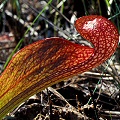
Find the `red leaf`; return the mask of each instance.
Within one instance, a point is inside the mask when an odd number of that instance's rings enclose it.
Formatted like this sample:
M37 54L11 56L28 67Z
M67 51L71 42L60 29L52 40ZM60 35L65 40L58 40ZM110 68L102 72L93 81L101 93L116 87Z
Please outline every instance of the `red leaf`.
M83 46L69 42L69 41L59 38L50 38L40 41L39 41L27 46L21 50L14 56L6 69L0 77L0 86L1 90L0 95L0 118L2 119L3 116L8 112L13 109L18 105L29 97L38 92L39 92L45 88L61 81L77 74L91 69L99 65L109 58L115 51L116 48L118 43L119 38L117 29L116 28L110 21L105 18L101 16L93 15L89 16L85 16L78 19L75 24L76 28L81 35L86 39L90 41L94 46L94 49L89 47Z

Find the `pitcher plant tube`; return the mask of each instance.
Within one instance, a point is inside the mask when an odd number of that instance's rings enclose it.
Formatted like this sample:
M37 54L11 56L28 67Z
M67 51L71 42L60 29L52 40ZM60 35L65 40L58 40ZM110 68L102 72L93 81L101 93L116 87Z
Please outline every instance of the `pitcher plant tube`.
M31 96L52 85L69 78L75 75L82 73L98 66L108 59L115 51L117 47L119 38L119 35L117 30L113 23L107 19L101 16L95 15L91 15L87 16L84 16L76 20L75 25L76 29L84 39L85 39L92 43L94 47L83 46L78 44L73 43L65 39L57 37L49 38L35 42L27 46L26 46L15 54L6 68L0 77L0 119L2 119L5 115Z

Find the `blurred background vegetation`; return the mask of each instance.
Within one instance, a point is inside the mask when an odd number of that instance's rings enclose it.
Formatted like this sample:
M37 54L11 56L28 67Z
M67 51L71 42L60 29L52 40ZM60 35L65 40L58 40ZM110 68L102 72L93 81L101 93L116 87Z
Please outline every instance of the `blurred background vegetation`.
M88 44L76 31L74 27L74 23L77 18L87 15L95 14L104 16L113 22L118 29L120 34L120 0L0 0L0 73L4 70L12 56L20 49L29 44L38 40L44 39L44 38L56 36L60 37L83 44ZM105 120L115 120L120 119L120 45L118 45L116 52L110 59L97 68L90 71L74 77L66 82L62 82L58 84L53 86L46 91L44 91L38 94L34 98L31 98L18 108L17 108L5 119L28 120L63 120L81 120L83 114L84 119ZM71 111L70 106L72 106L76 109L72 110ZM14 115L14 118L9 116Z

